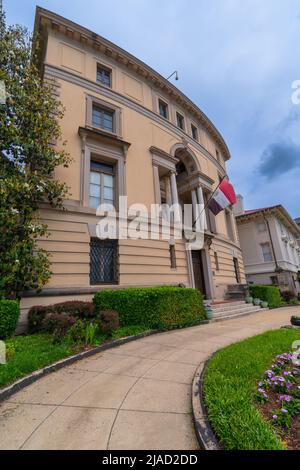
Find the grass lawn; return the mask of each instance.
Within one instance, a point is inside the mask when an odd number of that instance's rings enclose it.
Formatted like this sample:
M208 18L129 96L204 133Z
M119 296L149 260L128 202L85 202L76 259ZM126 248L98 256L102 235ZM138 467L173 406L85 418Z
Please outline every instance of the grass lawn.
M35 335L21 336L17 336L6 341L7 353L7 364L0 364L0 388L11 383L24 376L29 374L34 371L68 356L76 353L80 349L79 345L71 345L64 342L57 344L52 344L52 336L49 334L33 334Z
M7 364L0 364L0 388L10 384L32 372L82 350L84 346L81 344L71 344L66 340L54 345L52 339L52 334L35 334L26 336L17 336L9 340L5 341L7 350ZM140 326L133 326L131 327L124 327L113 331L112 338L102 335L95 338L93 345L88 347L97 346L110 339L114 340L122 337L134 335L147 331L146 327Z
M236 450L267 450L284 449L284 445L271 426L263 418L256 408L257 381L261 379L265 370L269 368L275 356L292 350L292 342L300 339L300 331L289 329L281 329L262 334L232 345L221 350L212 358L207 367L204 379L204 388L205 402L209 418L213 429L220 442L225 449Z

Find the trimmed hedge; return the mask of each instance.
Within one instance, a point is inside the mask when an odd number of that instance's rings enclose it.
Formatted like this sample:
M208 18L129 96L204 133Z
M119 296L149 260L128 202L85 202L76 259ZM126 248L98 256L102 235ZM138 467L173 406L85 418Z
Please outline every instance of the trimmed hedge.
M0 340L4 340L8 338L14 334L18 321L20 313L20 309L19 302L14 300L6 300L2 299L4 300L0 300Z
M203 299L199 291L195 289L167 286L161 287L139 288L133 288L110 290L103 290L96 293L93 300L97 313L104 310L116 310L119 314L121 327L136 325L142 325L152 329L160 329L193 325L198 323L205 318L205 313L203 303Z
M249 291L251 296L267 302L270 308L275 308L280 306L281 304L281 296L279 288L275 286L250 284L249 287Z
M35 333L43 330L43 326L42 324L44 319L48 313L62 314L62 313L74 316L78 318L91 318L95 317L95 310L93 302L77 301L68 301L51 305L43 306L34 306L29 310L28 315L28 327L30 333Z

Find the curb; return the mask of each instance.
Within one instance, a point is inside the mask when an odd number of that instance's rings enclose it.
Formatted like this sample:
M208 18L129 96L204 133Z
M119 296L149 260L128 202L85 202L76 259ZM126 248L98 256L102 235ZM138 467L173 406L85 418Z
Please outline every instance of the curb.
M192 328L195 326L200 326L209 322L207 320L203 320L198 324L191 327L181 327L165 330L153 330L133 336L124 337L101 345L65 358L61 360L37 370L6 387L0 390L0 403L19 391L35 382L50 373L56 371L74 363L94 355L121 345L147 337L154 335L182 329Z
M222 448L219 443L210 425L205 406L204 402L203 389L203 379L207 365L210 360L214 354L209 357L209 358L206 362L201 364L198 368L194 376L192 387L192 411L196 435L197 439L202 450L221 450Z
M110 342L76 354L65 358L61 360L37 370L6 387L0 390L0 403L7 398L21 390L27 386L30 385L44 376L50 373L72 364L77 361L84 359L107 350L145 337L164 332L165 331L151 331L149 332L141 333L135 336L124 337Z

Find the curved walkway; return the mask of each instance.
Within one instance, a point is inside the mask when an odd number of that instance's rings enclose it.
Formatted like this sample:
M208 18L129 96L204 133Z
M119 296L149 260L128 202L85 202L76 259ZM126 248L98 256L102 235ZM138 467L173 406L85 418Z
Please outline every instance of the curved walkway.
M234 342L270 329L276 328L289 323L289 319L292 314L300 314L300 307L295 307L261 312L231 320L180 330L155 335L138 340L78 362L45 377L17 393L1 404L0 411L0 449L172 449L193 450L198 448L193 426L191 411L191 387L193 376L199 364L204 361L216 350Z

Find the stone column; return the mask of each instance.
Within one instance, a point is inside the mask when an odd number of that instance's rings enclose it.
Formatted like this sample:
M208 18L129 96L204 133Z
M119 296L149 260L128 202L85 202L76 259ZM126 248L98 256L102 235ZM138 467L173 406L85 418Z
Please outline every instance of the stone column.
M155 203L157 204L161 204L161 198L160 183L158 166L157 165L153 165L153 173L154 183L155 199Z
M200 223L199 218L199 213L197 205L198 201L197 200L197 195L195 190L192 190L191 192L193 211L193 222L195 228L196 224L198 228ZM196 223L194 222L197 221Z
M174 219L175 223L178 222L180 222L181 218L181 216L179 206L178 194L177 187L176 176L175 171L171 171L170 175L171 193L172 205L176 205L174 209Z
M198 202L201 206L200 208L199 206L200 225L201 229L203 230L207 230L207 225L206 214L204 209L204 205L205 205L202 187L197 187L197 190Z

